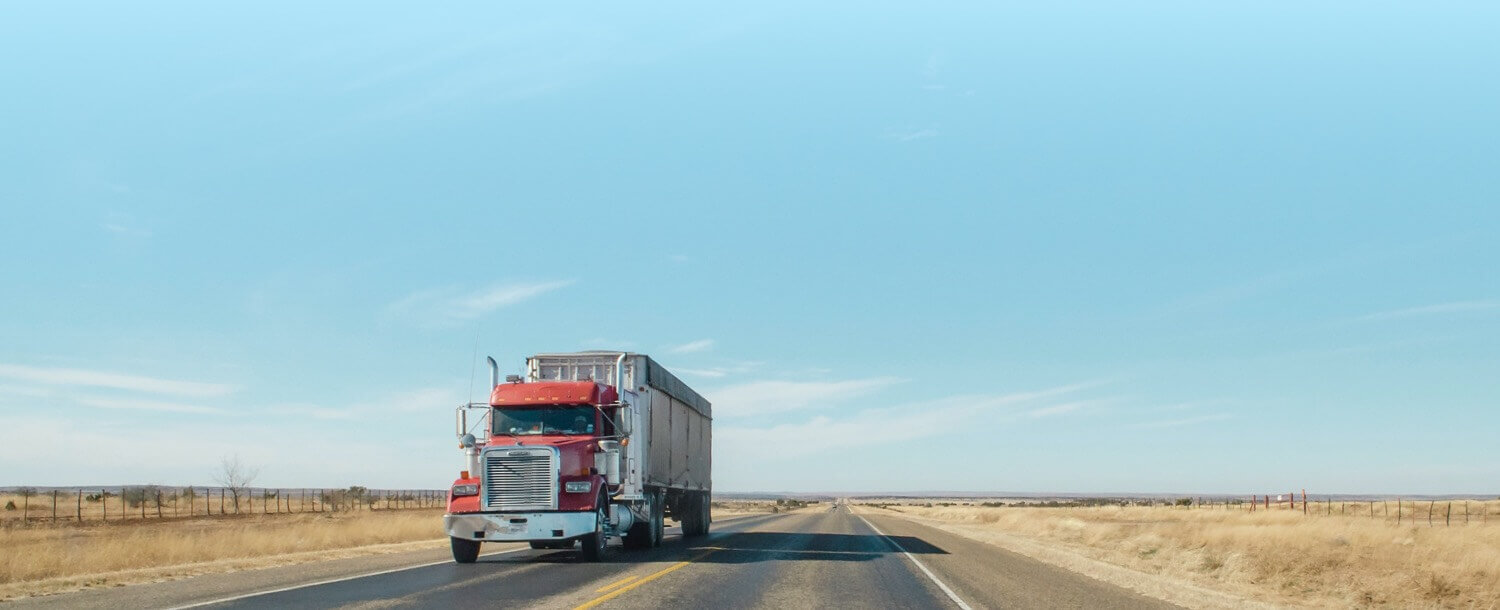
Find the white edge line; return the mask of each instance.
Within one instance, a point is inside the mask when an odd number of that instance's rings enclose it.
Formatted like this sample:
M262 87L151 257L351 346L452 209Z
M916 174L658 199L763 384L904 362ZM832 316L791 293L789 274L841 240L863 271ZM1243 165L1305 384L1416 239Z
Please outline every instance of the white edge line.
M442 561L406 566L379 571L331 579L239 595L173 607L168 610L182 610L224 603L289 591L376 576L445 564L450 564L454 563L451 559ZM525 547L480 555L480 557L488 557L529 550L529 548Z
M235 601L294 590L336 583L438 565L453 563L452 559L400 567L379 571L273 589L195 603L187 605L172 607L166 610L184 610ZM488 557L517 552L530 549L524 547L480 555L480 557ZM737 515L721 519L721 521L730 521L759 516L753 514L749 515ZM967 610L968 606L962 606ZM932 577L929 571L928 576Z
M893 539L885 534L861 515L854 514L876 533L889 542L909 560L915 565L951 600L960 608L964 610L972 610L972 608L967 604L951 589L939 579L923 564Z

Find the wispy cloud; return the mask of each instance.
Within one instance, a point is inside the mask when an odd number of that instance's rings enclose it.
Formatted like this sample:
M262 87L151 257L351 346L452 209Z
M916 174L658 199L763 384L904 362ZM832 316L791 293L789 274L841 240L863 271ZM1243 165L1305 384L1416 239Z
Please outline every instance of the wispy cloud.
M671 368L674 372L693 377L722 378L733 375L750 373L765 363L757 361L746 361L733 364L707 367L688 367L672 366Z
M709 369L679 368L672 369L677 373L692 376L711 378L720 378L725 377L729 374L728 370L711 368Z
M715 342L711 339L701 339L692 342L668 347L666 352L676 354L693 353L702 352L712 348Z
M715 417L729 418L752 416L822 407L855 399L903 381L892 376L838 381L760 381L730 386L707 392L712 397Z
M465 397L452 390L444 388L421 388L413 390L401 391L344 406L330 406L307 403L286 403L274 405L264 409L267 414L318 420L351 420L363 417L387 417L394 414L413 413L436 413L451 409L461 403L468 402Z
M234 392L237 388L226 384L173 380L111 372L80 369L40 367L11 364L0 364L0 377L39 384L114 388L160 394L197 397L223 396Z
M230 412L220 408L196 405L151 400L90 397L79 397L74 399L78 404L102 409L143 411L175 413L223 415Z
M1033 418L1041 418L1058 416L1075 412L1092 403L1089 401L1078 401L1042 407L1030 410L1026 412L1027 416Z
M972 422L981 421L994 424L1023 417L1042 417L1070 412L1085 406L1086 401L1022 411L1018 408L1042 399L1071 394L1096 385L1092 382L1000 395L955 395L932 401L858 410L846 415L819 415L805 422L784 424L763 428L756 428L727 425L716 431L716 443L720 443L727 455L795 457L828 450L892 442L902 442L970 430ZM715 402L716 416L719 403Z
M481 317L503 307L514 305L573 284L572 280L542 282L498 284L476 292L464 292L453 288L425 290L415 293L393 303L386 308L387 316L414 319L423 325L438 326L453 325Z
M1367 314L1356 319L1360 321L1378 321L1407 318L1495 310L1500 309L1500 300L1470 300L1435 304Z
M1132 425L1133 428L1150 429L1174 427L1184 426L1202 423L1227 420L1232 418L1231 414L1220 413L1214 414L1174 419L1148 422Z

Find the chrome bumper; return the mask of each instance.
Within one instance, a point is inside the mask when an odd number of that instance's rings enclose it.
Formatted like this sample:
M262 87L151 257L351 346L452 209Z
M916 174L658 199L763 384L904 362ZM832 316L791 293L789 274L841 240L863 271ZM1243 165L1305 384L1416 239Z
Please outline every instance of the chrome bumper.
M444 516L444 526L449 536L462 539L482 541L537 541L570 539L595 532L595 511L575 512L450 514Z

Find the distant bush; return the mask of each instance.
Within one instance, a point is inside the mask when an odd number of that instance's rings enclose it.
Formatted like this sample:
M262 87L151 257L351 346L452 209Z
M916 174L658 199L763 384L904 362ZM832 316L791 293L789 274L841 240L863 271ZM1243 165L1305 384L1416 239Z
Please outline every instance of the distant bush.
M127 487L122 489L122 496L130 507L135 508L139 508L142 504L155 503L159 494L161 493L161 487L154 485Z
M18 508L13 500L7 502L5 506L5 510L10 511L14 511L18 509Z
M334 511L343 511L352 510L362 504L368 507L374 505L378 499L375 495L371 494L368 489L362 486L352 486L346 489L321 492L321 503Z

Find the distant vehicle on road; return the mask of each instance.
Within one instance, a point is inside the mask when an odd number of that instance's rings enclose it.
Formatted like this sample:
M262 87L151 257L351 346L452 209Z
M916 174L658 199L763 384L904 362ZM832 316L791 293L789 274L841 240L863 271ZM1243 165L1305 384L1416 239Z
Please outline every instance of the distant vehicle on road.
M627 548L649 548L660 544L667 515L681 522L684 536L706 535L711 521L711 403L646 355L622 352L536 354L526 360L526 377L512 375L502 382L497 362L490 357L491 390L488 402L463 405L456 410L456 429L468 466L451 486L444 523L456 563L474 563L484 541L529 542L533 548L568 549L579 543L584 560L599 561L610 537L622 537Z

